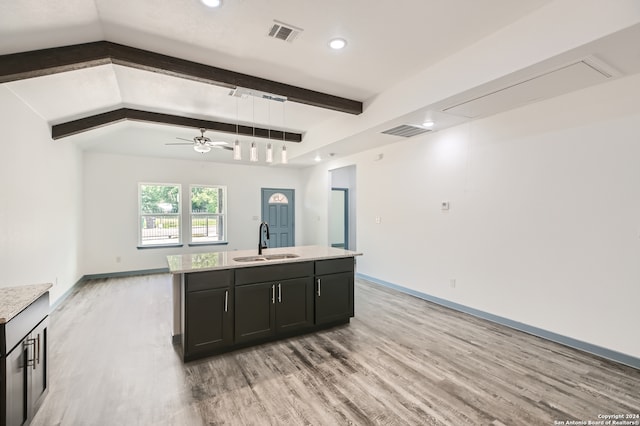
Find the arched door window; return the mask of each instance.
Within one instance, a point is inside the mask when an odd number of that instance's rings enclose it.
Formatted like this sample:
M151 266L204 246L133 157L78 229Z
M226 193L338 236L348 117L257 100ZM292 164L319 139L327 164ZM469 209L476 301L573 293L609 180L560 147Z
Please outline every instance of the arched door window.
M290 202L289 201L286 195L281 193L275 193L270 196L270 197L268 201L269 204L287 204Z

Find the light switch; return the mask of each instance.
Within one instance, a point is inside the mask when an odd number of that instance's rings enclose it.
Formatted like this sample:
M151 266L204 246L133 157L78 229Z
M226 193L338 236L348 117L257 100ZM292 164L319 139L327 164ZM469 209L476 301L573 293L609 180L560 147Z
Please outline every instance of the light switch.
M450 203L447 201L443 201L441 204L441 210L446 211L450 209Z
M376 224L380 224L381 222L381 218L380 216L376 216L375 218L375 222Z

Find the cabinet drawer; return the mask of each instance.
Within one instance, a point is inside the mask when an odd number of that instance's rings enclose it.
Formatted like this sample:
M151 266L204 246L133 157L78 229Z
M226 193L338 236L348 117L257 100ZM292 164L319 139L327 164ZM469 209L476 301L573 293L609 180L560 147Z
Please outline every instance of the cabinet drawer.
M17 345L22 341L24 337L48 315L49 311L49 293L45 292L35 301L4 325L5 329L5 341L0 342L0 355L6 355Z
M210 271L189 273L185 274L185 281L186 291L189 292L227 287L231 286L233 282L233 272L230 270L222 270L218 271Z
M235 285L240 285L254 283L273 281L304 277L313 276L314 269L313 262L293 262L274 265L263 266L242 268L236 269L235 276Z
M354 272L354 257L348 257L346 258L333 259L316 261L315 264L315 275L322 275L345 272Z

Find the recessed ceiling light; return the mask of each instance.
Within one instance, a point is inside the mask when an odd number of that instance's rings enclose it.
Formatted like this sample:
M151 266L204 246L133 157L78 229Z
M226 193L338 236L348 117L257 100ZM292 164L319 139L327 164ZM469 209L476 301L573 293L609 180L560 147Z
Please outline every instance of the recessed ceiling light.
M434 122L432 121L427 121L423 122L422 126L426 128L430 128L434 126Z
M330 41L329 44L330 47L335 50L339 50L343 49L346 45L347 44L346 40L345 40L341 38L335 38Z
M221 6L222 2L222 0L201 0L204 5L209 7L214 8Z

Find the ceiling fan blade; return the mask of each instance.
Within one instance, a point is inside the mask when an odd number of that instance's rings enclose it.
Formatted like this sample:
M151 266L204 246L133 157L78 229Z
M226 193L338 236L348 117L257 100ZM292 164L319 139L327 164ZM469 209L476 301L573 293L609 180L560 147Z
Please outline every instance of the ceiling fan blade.
M191 142L192 144L193 142L193 140L191 139L189 139L178 137L175 138L177 139Z
M215 148L227 150L231 151L235 150L231 147L224 146L218 145L212 147Z
M205 144L212 147L217 146L221 146L228 145L228 143L223 141L206 141Z
M192 146L194 145L193 142L189 142L191 143L165 143L165 145L188 145Z

